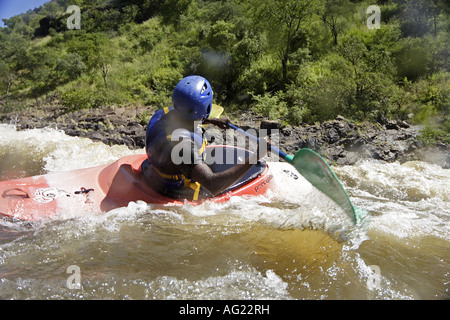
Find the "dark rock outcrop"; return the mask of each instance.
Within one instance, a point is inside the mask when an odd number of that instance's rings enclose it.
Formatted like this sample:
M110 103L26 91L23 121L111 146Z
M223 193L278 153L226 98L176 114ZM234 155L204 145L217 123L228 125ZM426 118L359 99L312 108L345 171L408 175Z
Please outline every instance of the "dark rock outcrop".
M450 169L450 157L449 146L441 143L431 146L424 146L422 141L418 139L420 128L410 125L403 121L386 120L381 123L367 123L357 124L340 116L333 120L314 125L301 125L294 127L287 127L278 122L266 120L257 115L249 113L239 114L239 120L235 123L245 130L252 129L265 129L260 131L271 135L270 138L277 143L278 147L288 153L293 154L302 148L309 148L320 154L333 165L350 165L362 159L376 159L388 162L399 161L421 160L435 163ZM4 114L0 116L0 123L14 123L19 130L35 128L52 127L62 130L69 135L89 138L95 141L100 141L108 145L123 144L132 149L143 148L145 144L146 121L153 111L145 107L117 107L112 106L87 110L82 110L70 113L60 113L56 107L32 113L27 112Z

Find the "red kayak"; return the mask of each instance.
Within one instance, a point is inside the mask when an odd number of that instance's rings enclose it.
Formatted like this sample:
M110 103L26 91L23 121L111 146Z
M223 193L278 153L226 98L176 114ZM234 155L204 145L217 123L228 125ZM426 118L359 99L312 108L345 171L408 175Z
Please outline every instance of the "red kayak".
M265 194L270 186L272 176L268 171L268 165L264 162L259 162L237 183L219 195L198 201L180 200L161 195L152 189L147 183L141 173L141 165L148 157L144 154L127 156L107 165L58 173L49 174L7 181L0 181L0 215L22 220L39 220L57 217L61 214L76 212L87 212L95 214L109 211L116 208L127 206L129 202L142 201L151 204L156 204L180 206L185 204L196 205L205 201L220 203L227 201L233 196L258 195ZM229 162L232 153L235 161L242 156L242 149L226 146L208 146L208 153L222 151L226 164L211 164L212 170L216 172L224 170L235 164ZM245 157L249 153L245 151Z

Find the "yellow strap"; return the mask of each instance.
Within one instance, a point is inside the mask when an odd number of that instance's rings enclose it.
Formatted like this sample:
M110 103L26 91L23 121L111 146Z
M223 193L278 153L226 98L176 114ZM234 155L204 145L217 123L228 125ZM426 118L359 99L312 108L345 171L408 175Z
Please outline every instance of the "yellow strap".
M159 171L156 167L152 166L153 169L162 177L167 179L176 180L184 179L184 183L185 187L189 186L194 192L193 199L194 201L198 200L200 190L201 186L200 183L196 182L192 182L191 179L186 179L184 175L171 175L165 174ZM201 149L199 151L199 155L203 154L205 150L207 144L207 140L205 139L204 138ZM165 114L169 113L170 111L168 107L164 107L163 109ZM171 140L171 135L167 135L166 139Z
M190 179L185 179L185 187L189 187L193 190L194 190L193 200L196 201L198 200L198 198L201 186L200 183L193 181Z
M203 141L202 146L199 150L199 155L202 155L206 148L207 142L206 137Z
M193 190L194 190L193 200L196 201L198 200L200 190L201 186L200 183L194 181L194 182L190 179L186 179L184 175L171 175L165 174L161 172L155 167L152 164L152 168L162 177L168 179L177 180L184 179L184 185L185 187L189 187Z
M191 182L189 185L190 188L194 190L193 200L196 201L198 200L200 190L201 186L200 183L196 182Z
M184 182L185 187L189 187L193 190L194 190L193 200L196 201L198 200L198 198L201 186L200 183L193 181L190 179L185 179Z
M154 170L162 177L166 179L176 180L180 180L185 178L184 175L170 175L160 172L157 168L152 165L151 165Z

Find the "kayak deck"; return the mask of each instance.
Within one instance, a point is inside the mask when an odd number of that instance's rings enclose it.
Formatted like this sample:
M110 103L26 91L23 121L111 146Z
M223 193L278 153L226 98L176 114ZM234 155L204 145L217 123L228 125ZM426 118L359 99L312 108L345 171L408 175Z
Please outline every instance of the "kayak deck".
M80 212L99 213L106 212L116 208L127 206L129 202L143 201L150 204L156 204L180 206L185 204L196 205L205 201L220 203L229 200L232 196L259 195L264 194L269 188L272 177L268 170L268 165L263 162L257 164L239 181L230 188L217 196L197 201L169 198L158 193L150 187L141 173L141 165L147 158L146 154L123 157L111 164L89 168L6 181L0 181L0 215L22 220L38 220L54 218L61 214L71 216ZM209 155L220 150L225 150L223 163L211 163L211 169L215 172L224 170L234 165L230 160L230 151L234 153L234 160L237 162L242 153L236 152L238 148L223 146L211 146L207 148Z

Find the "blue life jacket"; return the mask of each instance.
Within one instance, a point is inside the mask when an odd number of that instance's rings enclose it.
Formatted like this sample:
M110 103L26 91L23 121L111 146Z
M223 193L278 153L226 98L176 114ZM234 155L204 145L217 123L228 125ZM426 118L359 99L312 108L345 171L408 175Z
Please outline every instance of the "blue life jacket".
M205 154L206 140L203 136L201 127L197 127L195 132L190 132L184 129L179 129L172 132L168 131L170 127L167 122L168 120L168 114L175 109L172 107L167 107L157 111L150 120L146 133L146 151L150 165L152 170L156 171L161 178L166 188L172 189L176 189L185 187L189 187L195 191L193 200L197 200L200 188L200 184L185 177L181 172L178 174L171 174L165 173L163 168L168 162L172 161L171 156L174 143L183 139L189 139L194 142L196 149L199 153L199 156L203 159Z

